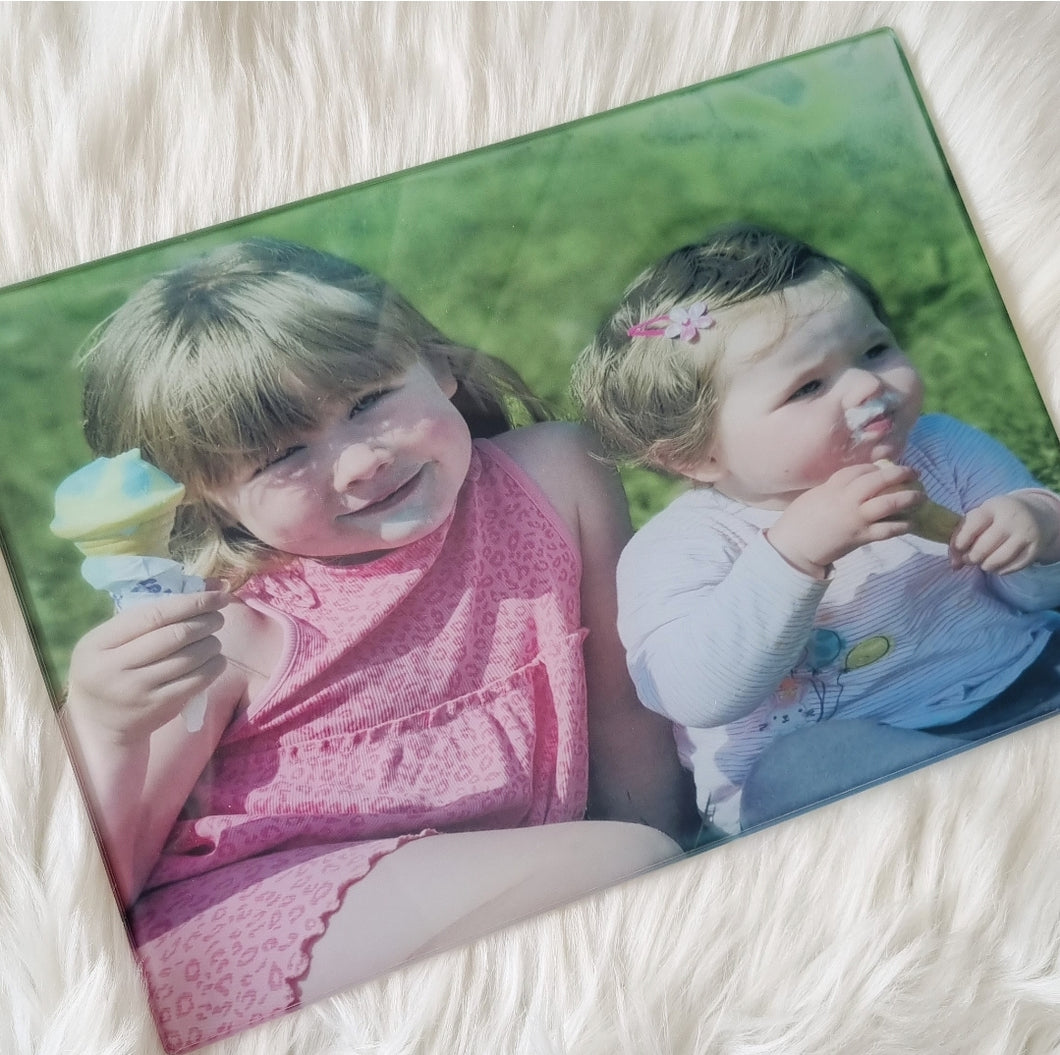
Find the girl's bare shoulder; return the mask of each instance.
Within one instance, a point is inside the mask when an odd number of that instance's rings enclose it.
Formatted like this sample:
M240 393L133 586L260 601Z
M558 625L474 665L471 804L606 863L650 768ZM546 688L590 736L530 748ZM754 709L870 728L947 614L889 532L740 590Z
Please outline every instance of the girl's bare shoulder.
M602 457L599 441L588 427L572 422L545 422L512 430L494 437L493 442L503 450L535 481L570 527L576 538L582 537L585 522L606 515L626 516L625 500L617 473Z
M240 687L241 705L254 696L270 678L274 661L282 652L283 628L278 621L249 606L238 597L233 597L223 610L224 626L218 634L224 654L228 661L234 684Z

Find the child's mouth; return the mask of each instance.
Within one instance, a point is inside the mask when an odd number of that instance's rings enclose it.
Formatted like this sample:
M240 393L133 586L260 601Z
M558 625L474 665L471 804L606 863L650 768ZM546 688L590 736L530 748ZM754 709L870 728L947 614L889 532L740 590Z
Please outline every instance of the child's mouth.
M358 516L364 514L384 513L400 503L417 487L422 475L422 468L389 492L385 492L379 497L369 501L358 509L347 512L344 516Z
M877 440L889 434L894 427L893 412L896 408L897 400L892 397L884 396L845 411L845 421L851 433L851 444L856 446L871 440Z
M877 438L890 432L893 426L893 420L888 416L881 416L871 420L865 424L857 431L864 439L873 438Z

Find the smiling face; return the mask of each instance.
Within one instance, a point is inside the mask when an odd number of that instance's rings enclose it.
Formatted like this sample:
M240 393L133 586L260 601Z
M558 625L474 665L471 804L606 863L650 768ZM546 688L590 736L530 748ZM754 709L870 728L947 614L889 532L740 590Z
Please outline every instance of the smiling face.
M466 422L450 401L457 384L449 373L438 374L419 360L392 381L368 390L352 401L323 401L317 426L286 441L285 446L238 473L234 479L211 493L212 500L256 538L279 551L294 555L348 562L366 561L422 538L441 525L452 510L469 468L471 441Z
M923 387L918 373L862 295L835 275L827 274L716 312L717 332L711 337L725 344L719 379L723 391L713 439L706 456L681 469L685 476L712 485L723 494L754 507L783 509L801 493L822 483L843 466L899 458L922 407Z

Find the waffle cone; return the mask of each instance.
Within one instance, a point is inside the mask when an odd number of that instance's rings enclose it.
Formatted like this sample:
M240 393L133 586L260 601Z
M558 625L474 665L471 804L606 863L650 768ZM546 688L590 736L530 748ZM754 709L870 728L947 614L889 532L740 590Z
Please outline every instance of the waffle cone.
M927 540L948 544L954 532L962 519L958 514L928 499L912 513L910 532Z
M909 513L905 513L891 519L908 519L910 523L909 532L927 540L947 544L963 518L955 512L926 498L923 503ZM916 490L924 493L924 487L918 479L910 482L897 485L890 490ZM875 463L879 465L894 464L885 459Z

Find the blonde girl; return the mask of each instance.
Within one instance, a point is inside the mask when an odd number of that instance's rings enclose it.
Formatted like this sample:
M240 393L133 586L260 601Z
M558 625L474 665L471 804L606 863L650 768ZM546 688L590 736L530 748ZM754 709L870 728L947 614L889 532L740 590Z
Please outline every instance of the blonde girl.
M231 245L146 283L99 331L84 359L85 434L97 454L111 456L132 447L188 488L172 544L177 555L216 587L121 612L82 638L72 657L65 722L147 978L152 1004L169 1051L184 1050L674 856L686 803L668 724L637 706L615 631L614 564L629 531L621 489L580 428L551 421L510 429L512 412L538 420L541 410L510 368L445 338L387 284L345 261L292 244L260 240ZM188 699L208 691L205 727L190 734L180 716Z

